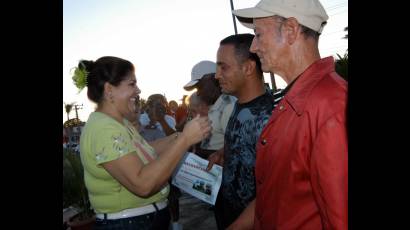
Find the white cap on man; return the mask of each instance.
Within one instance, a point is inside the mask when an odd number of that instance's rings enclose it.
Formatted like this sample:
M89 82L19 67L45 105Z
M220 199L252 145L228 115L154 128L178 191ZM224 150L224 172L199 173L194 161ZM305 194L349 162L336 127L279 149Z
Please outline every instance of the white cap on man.
M211 73L216 73L216 63L213 63L215 62L205 60L198 63L192 68L191 75L191 81L187 83L184 87L184 89L189 90L193 89L193 86L198 83L199 80L204 76Z
M325 10L319 0L261 0L255 7L242 9L234 10L232 12L244 26L254 30L253 19L255 18L259 18L272 16L276 15L287 18L292 17L296 18L299 23L319 33L321 33L325 24L328 19L328 16Z

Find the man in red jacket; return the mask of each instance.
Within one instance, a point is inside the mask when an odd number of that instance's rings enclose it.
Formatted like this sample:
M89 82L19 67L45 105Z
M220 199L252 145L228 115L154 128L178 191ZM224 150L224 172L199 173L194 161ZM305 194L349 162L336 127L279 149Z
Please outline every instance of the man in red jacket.
M256 179L256 199L252 201L238 219L231 225L229 229L290 229L347 229L348 178L347 163L348 156L347 147L346 117L347 83L335 72L333 56L321 59L318 48L319 36L328 18L324 8L318 0L261 0L256 7L232 11L241 23L255 31L255 36L250 50L260 57L263 71L279 74L288 83L284 97L273 111L270 119L261 134L257 146L255 173Z

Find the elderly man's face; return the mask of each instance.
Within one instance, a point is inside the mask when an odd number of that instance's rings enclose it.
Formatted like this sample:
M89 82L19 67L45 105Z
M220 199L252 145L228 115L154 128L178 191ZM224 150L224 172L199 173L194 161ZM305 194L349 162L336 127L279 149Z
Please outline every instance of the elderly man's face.
M259 56L262 66L262 70L265 72L276 72L281 69L283 61L286 60L285 56L287 47L285 39L281 32L282 30L281 22L274 17L269 17L263 18L254 19L255 32L255 36L252 43L250 50L251 52L255 53Z

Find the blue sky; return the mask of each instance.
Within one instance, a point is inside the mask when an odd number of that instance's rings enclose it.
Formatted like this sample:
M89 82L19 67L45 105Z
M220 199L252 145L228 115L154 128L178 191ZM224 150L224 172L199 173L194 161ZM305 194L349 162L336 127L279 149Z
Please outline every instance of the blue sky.
M150 94L158 93L165 94L168 100L179 100L183 94L191 94L182 88L190 79L191 67L201 60L208 60L215 61L217 48L220 40L234 33L229 0L98 0L63 0L63 102L83 104L83 109L78 111L80 120L86 121L89 114L94 110L95 105L87 99L85 88L79 95L71 79L72 68L76 66L80 59L95 60L102 56L116 56L127 59L135 65L138 84L142 91L141 98L147 98ZM343 55L348 47L347 40L341 38L346 34L343 30L348 24L348 0L321 0L330 18L319 41L319 47L322 57L339 54ZM258 0L233 0L235 9L255 6ZM253 33L253 31L244 27L237 21L238 33ZM285 83L278 75L275 82L279 88L286 87ZM265 82L270 82L269 74L265 74ZM63 104L63 122L67 119ZM74 110L69 117L75 117Z

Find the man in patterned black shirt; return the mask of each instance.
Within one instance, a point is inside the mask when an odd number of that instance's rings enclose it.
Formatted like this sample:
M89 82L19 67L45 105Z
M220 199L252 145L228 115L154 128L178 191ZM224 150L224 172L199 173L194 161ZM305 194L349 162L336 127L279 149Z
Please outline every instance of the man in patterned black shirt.
M210 169L215 162L223 166L223 176L221 188L219 192L215 207L215 215L218 229L225 229L237 218L246 207L255 197L256 193L254 169L255 169L256 151L256 143L263 128L268 121L274 106L274 98L271 92L267 90L264 84L264 80L260 61L257 55L249 52L254 35L250 34L240 34L227 37L220 42L220 46L217 53L217 67L216 78L219 82L223 93L229 94L234 96L238 99L235 105L227 126L225 134L225 143L223 153L214 153L208 158L210 162L207 169Z

